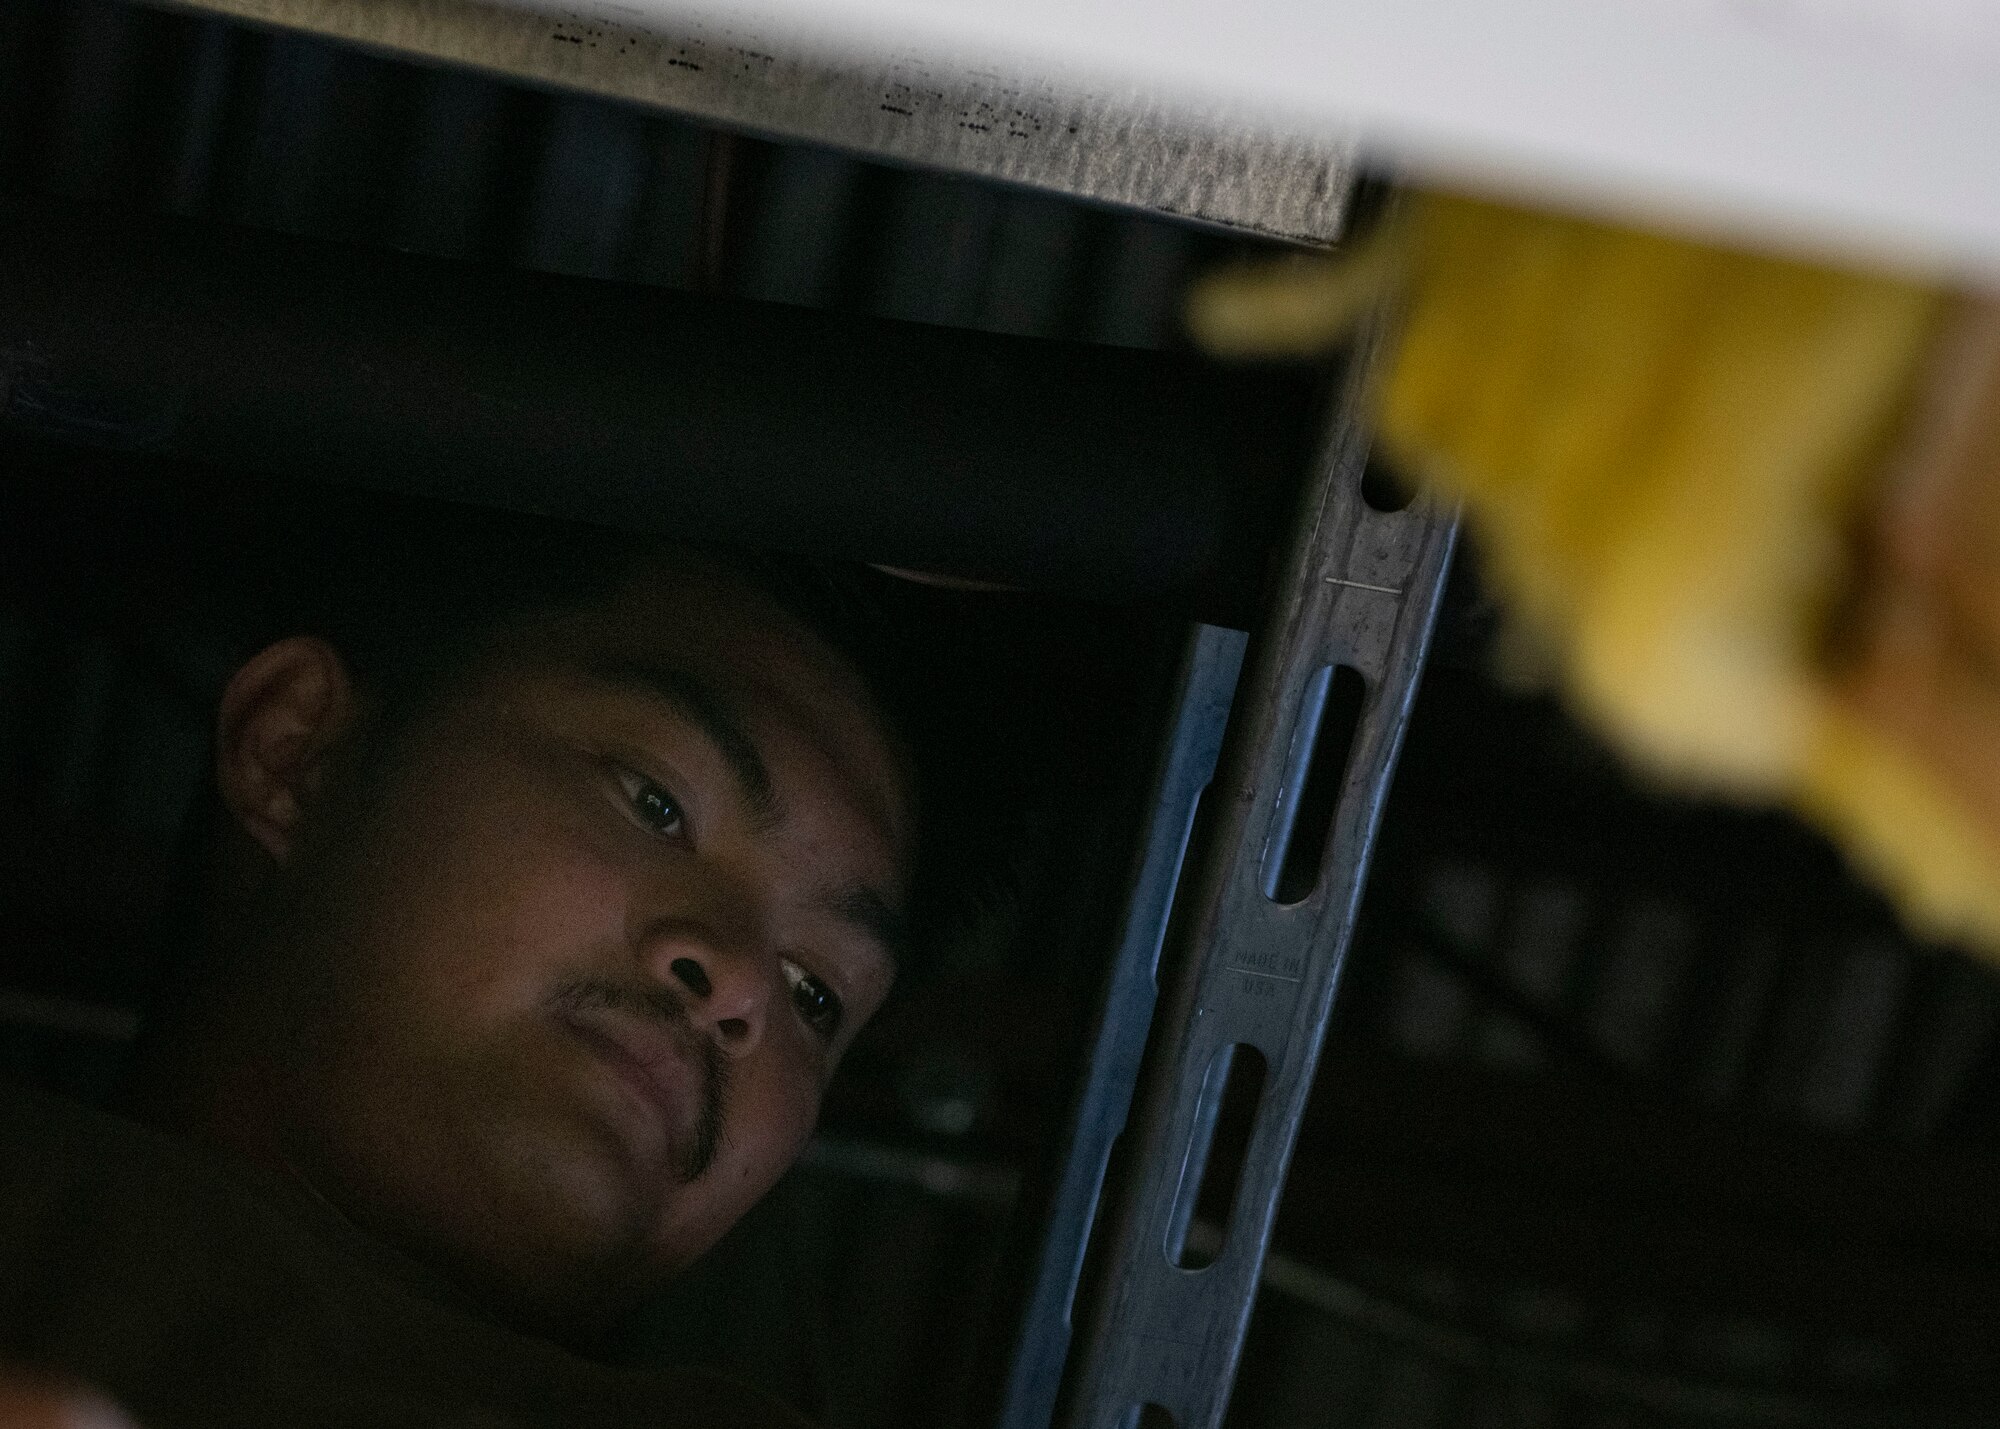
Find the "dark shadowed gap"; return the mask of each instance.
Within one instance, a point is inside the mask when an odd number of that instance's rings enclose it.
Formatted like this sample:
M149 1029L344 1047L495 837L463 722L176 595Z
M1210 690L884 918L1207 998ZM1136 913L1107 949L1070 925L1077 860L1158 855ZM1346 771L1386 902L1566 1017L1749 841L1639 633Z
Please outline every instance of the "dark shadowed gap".
M1267 1063L1262 1051L1248 1043L1234 1043L1216 1051L1205 1076L1164 1246L1169 1261L1183 1270L1201 1270L1214 1263L1226 1249L1229 1224L1266 1079ZM1221 1235L1193 1237L1188 1234L1197 1210L1221 1229Z
M1340 795L1367 688L1359 672L1345 665L1322 668L1308 683L1302 698L1291 754L1292 761L1264 858L1263 891L1274 902L1286 905L1302 902L1314 892L1340 802Z

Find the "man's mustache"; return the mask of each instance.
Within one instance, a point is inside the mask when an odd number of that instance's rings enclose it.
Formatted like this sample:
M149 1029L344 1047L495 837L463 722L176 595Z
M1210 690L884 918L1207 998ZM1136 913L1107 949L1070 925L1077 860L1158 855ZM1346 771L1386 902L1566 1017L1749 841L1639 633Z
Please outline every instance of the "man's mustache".
M700 1106L693 1139L675 1169L682 1183L693 1182L711 1167L723 1144L729 1065L715 1038L702 1034L682 1000L667 988L637 988L606 980L579 978L564 982L551 997L552 1005L559 1014L613 1011L666 1026L692 1054L701 1071Z

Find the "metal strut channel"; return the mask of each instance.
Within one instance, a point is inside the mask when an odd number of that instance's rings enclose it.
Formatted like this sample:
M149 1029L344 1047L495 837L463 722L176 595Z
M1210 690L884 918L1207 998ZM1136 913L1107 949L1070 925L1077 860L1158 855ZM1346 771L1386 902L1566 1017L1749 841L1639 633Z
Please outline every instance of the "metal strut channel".
M1126 1123L1158 995L1157 968L1197 808L1215 771L1248 640L1241 631L1197 624L1190 635L1175 687L1173 724L1149 791L1150 822L1139 857L1070 1125L1066 1145L1008 1374L998 1429L1049 1429L1072 1334L1072 1304L1114 1140Z
M1358 421L1369 363L1358 360L1350 371L1304 503L1275 609L1263 630L1211 794L1215 823L1182 896L1191 901L1186 944L1168 951L1175 973L1135 1106L1117 1200L1088 1294L1093 1330L1066 1395L1069 1429L1114 1429L1170 1423L1180 1429L1214 1429L1223 1415L1299 1123L1307 1100L1382 805L1431 632L1455 534L1455 516L1420 503L1397 513L1371 509L1361 494L1368 438ZM1234 1194L1212 1263L1195 1269L1188 1233L1230 1067L1260 1059L1265 1072ZM1329 714L1344 694L1357 701L1344 771L1315 743L1344 735Z

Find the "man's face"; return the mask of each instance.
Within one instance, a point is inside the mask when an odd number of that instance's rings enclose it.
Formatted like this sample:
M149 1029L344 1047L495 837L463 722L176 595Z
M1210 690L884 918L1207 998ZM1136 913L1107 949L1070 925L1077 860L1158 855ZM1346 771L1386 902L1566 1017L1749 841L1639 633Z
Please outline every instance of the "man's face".
M272 1083L278 1150L292 1170L363 1226L525 1317L551 1323L637 1293L703 1252L778 1179L804 1144L835 1063L888 991L912 817L900 766L849 671L760 598L718 577L648 578L603 609L548 618L506 642L309 803L280 887L269 968L284 1045Z

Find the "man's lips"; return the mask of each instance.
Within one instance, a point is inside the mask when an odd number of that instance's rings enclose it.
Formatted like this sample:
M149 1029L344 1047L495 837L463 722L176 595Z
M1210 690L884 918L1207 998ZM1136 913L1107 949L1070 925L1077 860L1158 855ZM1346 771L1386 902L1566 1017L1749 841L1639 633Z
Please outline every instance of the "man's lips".
M679 1150L692 1134L700 1105L702 1068L673 1028L644 1021L628 1013L607 1009L562 1013L561 1021L595 1056L619 1076L655 1112L668 1145Z

